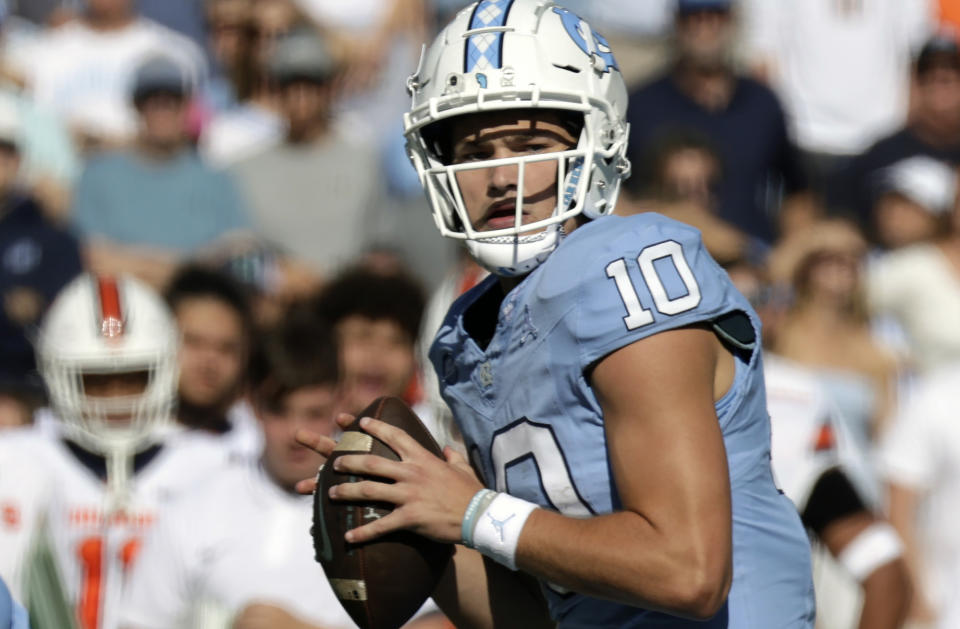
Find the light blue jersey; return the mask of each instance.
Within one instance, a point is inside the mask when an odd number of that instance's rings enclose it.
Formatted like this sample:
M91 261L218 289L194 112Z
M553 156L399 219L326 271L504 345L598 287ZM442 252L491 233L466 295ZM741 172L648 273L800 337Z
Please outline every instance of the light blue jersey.
M29 629L29 625L27 613L12 597L4 581L0 577L0 629Z
M604 514L621 508L607 453L602 410L586 377L591 367L616 350L652 334L700 322L711 323L723 338L740 347L733 387L715 406L728 456L733 508L733 583L726 606L712 621L700 623L576 594L560 594L544 585L553 615L564 629L584 627L725 627L741 629L812 628L814 604L808 541L793 504L775 488L770 469L770 429L765 399L757 316L705 250L696 230L654 213L627 217L610 216L592 221L572 232L549 258L503 299L493 338L484 351L465 330L464 315L489 291L499 289L493 276L454 303L430 351L443 393L460 426L472 460L488 486L574 517Z

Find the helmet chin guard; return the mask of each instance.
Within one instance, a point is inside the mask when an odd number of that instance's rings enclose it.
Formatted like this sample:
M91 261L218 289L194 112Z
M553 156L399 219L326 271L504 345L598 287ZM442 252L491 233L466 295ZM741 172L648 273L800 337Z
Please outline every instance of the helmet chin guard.
M562 229L555 224L536 234L523 236L503 236L494 238L468 239L466 245L468 252L480 265L493 274L503 277L516 277L525 275L531 272L549 256L563 238Z
M468 250L481 266L500 276L521 276L533 270L556 248L562 238L562 224L580 214L589 220L613 212L621 181L629 175L630 165L625 156L628 128L625 118L627 95L623 80L606 40L578 16L548 0L482 0L461 11L423 54L417 72L407 80L413 103L404 120L408 154L419 175L434 214L435 223L443 236L466 241ZM583 120L575 146L568 150L451 165L438 138L450 127L436 124L475 113L527 110L533 118L539 110ZM464 170L495 168L508 165L519 170L515 221L512 227L486 231L473 229L456 176ZM555 207L549 217L523 224L524 171L531 163L554 161L557 167Z

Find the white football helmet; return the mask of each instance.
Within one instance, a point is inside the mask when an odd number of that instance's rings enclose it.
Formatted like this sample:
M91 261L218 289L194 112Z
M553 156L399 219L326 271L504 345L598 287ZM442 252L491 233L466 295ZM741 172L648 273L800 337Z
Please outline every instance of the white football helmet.
M170 422L176 394L178 369L176 355L178 339L175 323L166 305L156 293L138 280L125 276L114 278L83 274L75 279L60 292L46 315L38 336L36 348L39 368L48 389L53 407L63 422L66 436L85 448L105 456L128 455L144 449L158 440ZM93 397L84 391L84 375L146 374L146 385L140 394L115 397Z
M581 214L590 219L613 212L621 181L629 175L630 166L625 154L629 127L626 121L627 90L607 41L578 16L548 0L482 0L462 10L425 51L415 74L407 80L413 106L403 118L408 152L428 196L438 228L444 236L467 241L468 250L481 265L501 277L528 274L554 250L563 234L560 226L571 217ZM515 109L559 110L583 114L583 125L577 145L569 151L451 165L443 158L444 147L436 141L436 123L466 114ZM471 225L456 178L457 172L505 165L514 163L518 169L518 194L514 227L480 232ZM524 165L549 160L557 161L557 207L548 219L522 224Z

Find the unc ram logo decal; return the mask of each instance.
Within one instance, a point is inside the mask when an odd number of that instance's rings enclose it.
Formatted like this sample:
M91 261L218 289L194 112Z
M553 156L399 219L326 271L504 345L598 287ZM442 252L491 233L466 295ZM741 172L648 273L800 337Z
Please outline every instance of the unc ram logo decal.
M593 46L589 46L585 36L586 24L579 16L564 8L554 7L553 12L560 16L565 29L571 38L583 52L589 56L596 54L606 63L606 71L608 72L612 69L620 71L608 42L602 35L591 30L593 42Z

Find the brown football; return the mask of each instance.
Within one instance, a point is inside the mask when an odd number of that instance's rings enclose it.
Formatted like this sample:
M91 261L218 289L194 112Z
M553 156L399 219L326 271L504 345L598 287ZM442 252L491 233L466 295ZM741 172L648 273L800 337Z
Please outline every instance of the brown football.
M383 629L400 627L422 606L437 584L453 553L453 545L437 543L410 532L396 532L365 544L349 544L344 539L344 532L390 513L393 505L373 502L335 502L330 500L327 490L334 485L361 480L359 476L334 472L332 463L339 456L346 454L368 453L399 461L399 456L381 441L362 431L356 420L344 432L333 454L319 472L315 491L312 534L316 556L342 606L361 629ZM379 397L356 417L373 417L402 429L433 454L442 458L442 450L414 412L398 397Z

